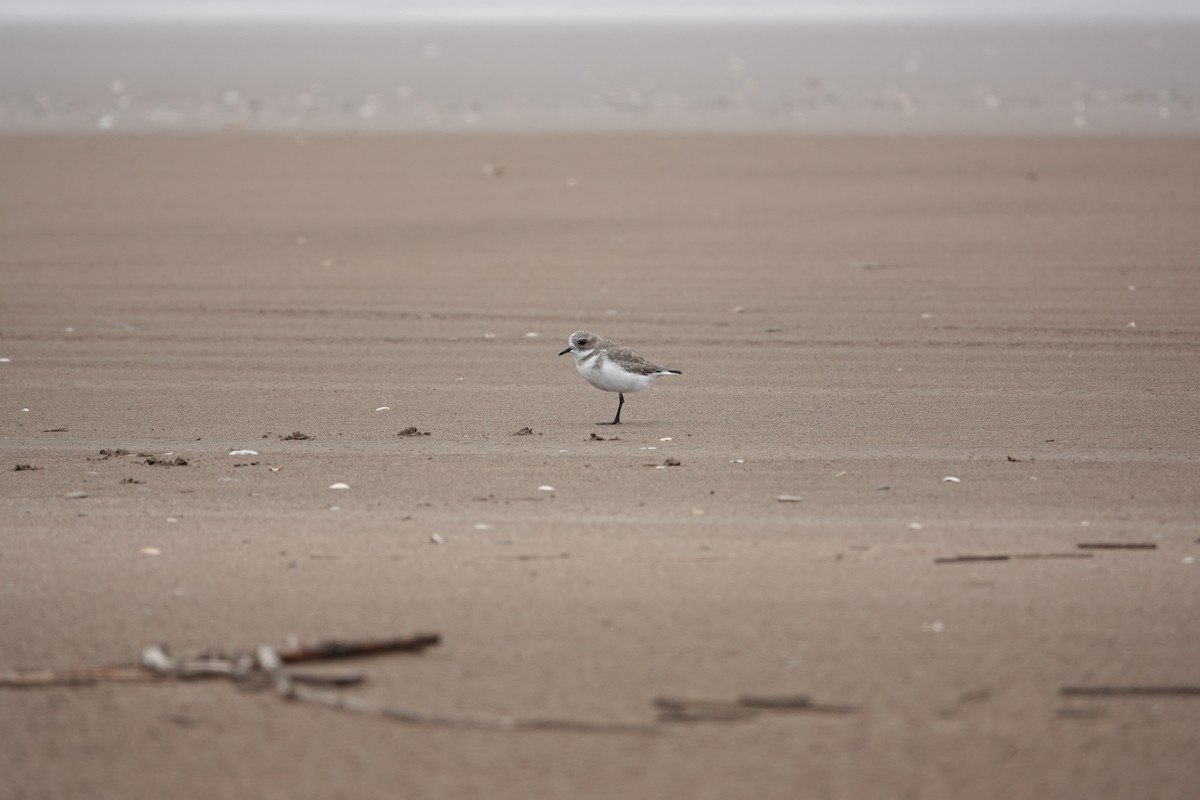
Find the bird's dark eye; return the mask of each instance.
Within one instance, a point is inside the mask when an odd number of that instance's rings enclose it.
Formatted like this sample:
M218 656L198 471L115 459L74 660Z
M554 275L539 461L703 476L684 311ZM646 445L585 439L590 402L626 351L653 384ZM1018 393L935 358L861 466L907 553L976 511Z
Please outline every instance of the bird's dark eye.
M580 347L584 347L586 344L586 340L584 339L579 339L575 341L576 346Z

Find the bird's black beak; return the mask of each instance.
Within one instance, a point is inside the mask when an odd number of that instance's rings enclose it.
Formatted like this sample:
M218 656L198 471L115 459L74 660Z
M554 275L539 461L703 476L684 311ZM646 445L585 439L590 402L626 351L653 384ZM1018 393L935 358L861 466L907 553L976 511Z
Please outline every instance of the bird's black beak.
M571 352L572 347L567 347L558 354L560 356L568 353Z

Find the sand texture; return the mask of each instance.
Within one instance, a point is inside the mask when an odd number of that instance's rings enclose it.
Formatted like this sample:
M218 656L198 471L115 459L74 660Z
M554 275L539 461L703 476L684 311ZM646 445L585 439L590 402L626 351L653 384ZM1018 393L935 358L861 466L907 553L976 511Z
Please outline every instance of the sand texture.
M0 690L0 796L7 798L602 798L1192 798L1200 796L1200 696L1066 696L1063 687L1193 688L1200 683L1200 143L1194 139L685 136L420 136L306 138L232 136L6 136L0 149L0 670L126 663L152 642L182 652L432 631L444 642L422 655L355 660L369 680L347 696L435 715L515 716L644 726L645 730L500 730L415 724L338 712L212 682ZM617 400L586 385L560 351L575 329L590 328L682 373L626 400L621 427L605 427ZM659 721L656 697L731 702L742 696L809 696L816 706L689 722ZM982 555L1009 559L944 563L937 559ZM1146 548L1081 550L1092 543Z

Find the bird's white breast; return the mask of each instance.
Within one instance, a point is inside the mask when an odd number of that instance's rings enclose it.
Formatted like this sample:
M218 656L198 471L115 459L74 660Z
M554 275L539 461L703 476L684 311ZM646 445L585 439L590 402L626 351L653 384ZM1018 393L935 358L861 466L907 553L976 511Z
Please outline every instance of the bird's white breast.
M578 359L576 365L579 372L590 384L599 389L612 392L626 393L640 391L651 386L656 375L639 375L627 371L601 354L588 360Z

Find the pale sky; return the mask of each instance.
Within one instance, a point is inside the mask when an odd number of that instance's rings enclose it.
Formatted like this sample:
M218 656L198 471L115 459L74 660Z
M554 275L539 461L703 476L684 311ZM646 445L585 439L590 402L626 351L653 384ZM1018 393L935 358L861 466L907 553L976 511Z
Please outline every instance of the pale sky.
M457 20L462 21L562 19L763 19L846 20L1029 19L1188 19L1200 22L1200 0L286 0L0 0L0 20L220 21L224 20L349 21Z

